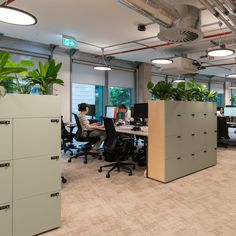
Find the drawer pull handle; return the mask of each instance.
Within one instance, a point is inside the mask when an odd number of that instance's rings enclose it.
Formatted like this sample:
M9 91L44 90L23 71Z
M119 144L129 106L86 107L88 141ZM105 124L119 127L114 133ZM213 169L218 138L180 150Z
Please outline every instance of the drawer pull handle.
M181 117L181 114L176 115L179 117Z
M204 154L205 153L208 151L204 150Z
M58 197L59 196L59 192L55 193L54 193L49 196L51 197Z
M205 116L208 114L204 113L204 117Z
M207 134L207 132L204 132L204 134Z
M215 134L217 131L218 130L214 130Z
M195 156L195 154L193 153L190 155Z
M181 136L177 136L177 138L181 138Z
M9 167L10 165L10 163L2 163L1 165L0 163L0 168Z
M59 123L59 119L51 119L51 123Z
M214 113L215 117L217 114L218 113Z
M10 123L10 121L0 121L0 124L3 125L9 125Z
M192 135L193 136L195 136L194 132Z
M52 155L51 160L58 160L59 158L59 156L53 156Z
M214 148L214 150L217 150L217 148Z
M196 114L192 114L193 118L195 115Z
M177 160L180 160L181 158L182 157L177 157Z
M6 206L2 206L1 205L0 210L6 210L10 208L10 205L4 205Z

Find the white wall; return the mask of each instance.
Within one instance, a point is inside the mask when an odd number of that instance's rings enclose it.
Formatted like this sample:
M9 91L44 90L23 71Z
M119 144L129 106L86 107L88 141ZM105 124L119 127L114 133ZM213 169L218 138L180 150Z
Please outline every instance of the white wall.
M58 95L60 95L61 103L61 114L63 117L63 121L66 122L70 122L71 107L70 106L71 92L70 65L70 56L67 54L59 52L55 52L53 55L53 57L56 61L58 63L62 62L62 67L59 73L58 78L62 79L64 82L64 86L54 85L53 88L53 94Z

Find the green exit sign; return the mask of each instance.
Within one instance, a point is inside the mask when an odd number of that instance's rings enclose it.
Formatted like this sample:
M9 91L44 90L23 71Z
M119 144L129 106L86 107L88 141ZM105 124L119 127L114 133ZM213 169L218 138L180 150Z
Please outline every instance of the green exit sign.
M63 45L71 48L76 48L77 46L77 41L76 40L71 38L63 37Z

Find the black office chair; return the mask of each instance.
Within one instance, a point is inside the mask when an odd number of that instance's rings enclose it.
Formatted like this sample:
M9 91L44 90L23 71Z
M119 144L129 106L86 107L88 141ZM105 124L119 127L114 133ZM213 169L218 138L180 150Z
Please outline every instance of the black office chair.
M81 135L83 134L83 133L81 125L78 118L77 114L73 113L72 113L76 122L77 126L77 131L74 137L74 139L78 142L86 143L83 145L83 149L82 147L75 156L69 157L71 158L67 161L69 162L78 157L83 156L85 157L84 164L87 164L88 159L87 158L88 155L92 155L94 157L98 157L99 161L100 160L102 159L100 154L96 154L92 152L89 152L89 151L94 143L95 144L99 139L99 137L89 137L89 133L92 131L84 131L86 134L86 136Z
M73 139L75 135L71 132L69 132L66 128L66 126L64 122L63 123L63 118L61 115L61 141L62 139L61 146L61 151L64 151L64 153L69 152L71 156L73 155L73 151L71 150L76 149L78 148L71 143L73 143Z
M218 146L224 146L226 149L228 146L228 144L226 139L228 138L228 130L226 117L217 117L217 142Z
M104 123L107 137L104 143L104 156L108 155L113 156L116 160L116 161L110 164L106 165L100 167L98 171L102 173L102 169L108 167L113 167L107 172L106 177L108 178L110 177L110 173L114 170L120 171L120 169L122 169L127 172L128 172L129 176L132 176L132 169L126 166L133 166L133 169L135 169L135 163L122 161L129 158L129 151L128 149L130 140L133 140L133 138L126 137L118 135L115 129L113 120L110 118L104 118Z

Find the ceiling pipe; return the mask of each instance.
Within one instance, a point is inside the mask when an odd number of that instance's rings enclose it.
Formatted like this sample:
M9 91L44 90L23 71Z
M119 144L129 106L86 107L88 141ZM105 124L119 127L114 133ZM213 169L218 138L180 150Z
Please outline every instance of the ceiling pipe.
M231 0L224 0L224 4L226 4L226 6L230 9L235 13L236 13L236 4Z
M107 54L103 55L106 56L104 57L111 56L119 54L123 54L133 52L149 49L158 48L164 47L177 45L178 44L170 43L162 43L164 44L159 44L151 46L147 46L145 47L139 48L128 50L120 51L112 53ZM203 39L217 38L218 37L230 35L233 33L231 31L227 31L229 32L220 33L204 36ZM101 56L96 56L96 58L101 58Z
M200 3L204 6L217 18L223 23L233 32L234 32L235 35L236 33L236 29L232 24L231 26L230 22L225 19L219 12L215 10L213 6L206 0L199 0Z
M219 64L218 64L206 66L204 66L205 68L214 67L221 67L225 66L236 65L236 62L231 63Z
M235 16L231 15L230 13L219 0L211 0L212 3L224 14L231 20L234 25L236 25L236 20Z
M2 1L4 2L0 4L0 6L6 6L15 1L17 0L5 0L7 1Z

